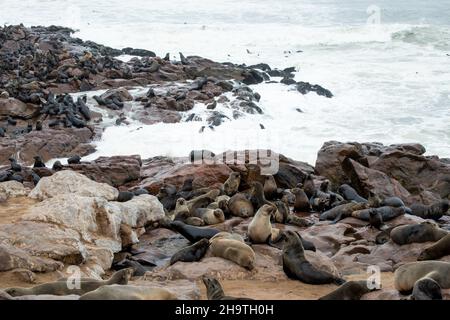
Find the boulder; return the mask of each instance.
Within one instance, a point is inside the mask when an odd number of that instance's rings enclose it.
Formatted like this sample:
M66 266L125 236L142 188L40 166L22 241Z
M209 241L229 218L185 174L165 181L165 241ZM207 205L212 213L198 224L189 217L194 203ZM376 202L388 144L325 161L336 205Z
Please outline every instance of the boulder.
M84 197L94 197L103 198L107 200L116 200L118 195L118 190L108 184L96 182L81 174L70 170L65 170L57 172L51 176L42 178L41 179L36 187L30 192L29 197L40 200L42 200L64 194L78 195Z
M30 191L26 188L23 185L23 184L16 181L6 181L8 182L4 182L0 183L0 198L5 198L5 199L23 196L27 196Z
M35 105L27 104L17 99L13 98L8 98L6 99L0 98L0 116L5 117L9 116L18 118L25 119L31 118L36 111L38 111L39 107Z

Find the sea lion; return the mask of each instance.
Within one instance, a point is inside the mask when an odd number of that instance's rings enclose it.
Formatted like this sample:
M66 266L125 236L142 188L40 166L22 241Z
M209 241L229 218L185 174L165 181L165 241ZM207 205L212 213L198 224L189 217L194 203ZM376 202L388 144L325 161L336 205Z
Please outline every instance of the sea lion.
M339 194L341 194L344 198L346 200L353 201L361 203L366 203L369 201L368 200L362 197L357 193L355 189L354 189L350 186L346 184L342 184L338 189Z
M265 180L263 188L264 194L266 199L272 200L276 198L278 193L277 190L277 185L275 179L272 175L270 175L265 177Z
M217 197L215 201L216 202L211 203L206 207L209 209L221 209L223 212L226 218L229 218L230 216L228 205L230 198L230 197L226 195L222 195L218 197Z
M192 243L195 243L199 241L204 238L209 239L213 237L216 234L220 232L218 229L210 228L201 228L188 225L180 221L174 221L170 223L170 227L178 232L188 240Z
M223 187L224 189L224 193L228 196L232 196L237 193L240 185L241 177L239 172L232 172L224 183Z
M213 225L221 223L225 221L225 217L223 211L219 209L197 208L194 213L194 216L201 218L205 223L207 225Z
M95 290L85 294L80 297L80 300L176 300L177 298L173 293L163 288L155 287L142 286L124 285L109 285L107 286L103 286Z
M11 170L14 172L20 172L22 171L22 167L18 164L16 159L12 158L9 158L9 159L11 166Z
M123 269L113 274L109 280L101 280L86 278L80 278L80 288L71 288L66 282L71 280L67 278L58 279L58 281L47 283L28 288L8 288L4 290L13 297L27 295L56 295L60 296L72 294L78 295L82 295L88 292L95 290L100 287L115 284L126 285L133 272L133 269Z
M231 214L231 215L244 218L252 217L254 214L254 209L252 204L250 200L242 193L238 193L234 195L233 195L228 202L228 208Z
M37 168L44 168L46 167L45 164L40 156L35 156L34 158L35 162L34 160L34 166L32 167Z
M360 300L363 295L372 291L377 290L376 288L370 289L368 286L367 281L362 280L360 281L349 281L345 283L330 293L318 299L321 300Z
M317 190L313 179L311 174L308 174L305 179L302 186L296 186L302 188L303 186L303 189L309 199L315 195Z
M210 241L210 247L212 255L216 257L220 257L234 262L239 265L249 270L254 270L256 256L252 248L243 242L238 240L232 239L222 238L218 238Z
M443 289L450 289L450 277L448 276L450 273L450 263L439 261L420 261L418 262L413 262L405 264L396 269L394 275L394 286L401 294L409 294L413 289L417 281L424 278L428 278L434 280Z
M442 300L442 294L440 285L434 280L430 278L426 277L417 281L414 285L411 297L411 300Z
M67 163L70 164L80 164L81 158L80 156L76 155L73 156L67 159Z
M183 198L180 198L176 200L176 204L174 212L174 220L177 220L184 221L191 216L189 209L187 205L187 201Z
M320 219L321 221L328 220L333 220L338 221L343 219L343 218L351 216L352 212L368 208L368 203L363 203L352 202L344 204L335 207L329 210L324 212L320 215Z
M187 201L186 205L187 205L192 216L195 213L196 209L201 208L206 208L210 203L214 202L216 198L220 195L220 190L217 189L213 189L208 192L195 198L188 201Z
M263 189L263 185L258 181L255 181L251 182L252 189L251 193L251 197L250 199L255 210L257 210L266 204L271 205L271 203L270 202L266 200Z
M445 200L443 201L437 202L431 205L414 204L411 206L411 210L412 214L418 216L422 218L427 219L439 220L443 215L447 214L447 210L448 211L450 206L449 201Z
M54 163L52 167L53 170L55 171L59 171L63 169L63 165L62 164L59 160L55 162Z
M126 202L132 200L134 196L134 193L127 191L120 191L116 200L118 202Z
M205 238L204 238L190 246L186 247L182 249L177 252L171 257L170 264L171 265L179 261L186 262L191 262L198 261L204 256L207 251L209 247L209 240Z
M304 254L304 248L301 240L298 234L295 232L288 230L283 233L283 237L286 239L283 249L282 259L283 261L283 270L289 278L296 279L308 284L322 284L335 283L339 285L345 283L345 280L337 277L328 272L316 269L306 258Z
M217 279L203 275L202 277L202 281L206 288L206 292L208 300L251 300L253 299L233 297L225 295L224 291L221 285Z
M310 212L311 210L311 206L308 197L303 189L297 188L295 188L291 190L294 195L295 195L294 212Z
M450 255L450 233L443 237L431 246L427 248L422 251L417 259L418 261L431 260L437 260L443 257L444 256Z
M290 214L290 210L288 206L285 202L278 200L280 201L275 201L274 203L277 208L277 211L275 212L274 221L277 223L286 223L286 220Z
M249 238L252 243L266 243L271 240L272 232L272 226L270 220L271 216L275 213L276 209L273 205L269 205L265 204L258 210L250 223L248 227L248 234Z
M433 241L434 242L439 240L448 234L448 232L429 222L426 221L419 224L403 225L393 228L390 234L392 241L399 245L403 245L413 243L420 243Z
M380 211L372 209L369 209L369 225L377 229L380 229L383 224L383 219L381 214Z

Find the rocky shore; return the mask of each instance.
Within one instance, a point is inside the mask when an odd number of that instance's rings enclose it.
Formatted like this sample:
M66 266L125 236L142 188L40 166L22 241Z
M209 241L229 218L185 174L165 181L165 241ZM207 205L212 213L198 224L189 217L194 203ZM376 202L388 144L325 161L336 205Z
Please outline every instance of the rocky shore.
M184 158L160 156L143 160L139 155L106 157L84 162L82 157L95 152L91 142L101 137L102 131L107 125L126 125L130 117L143 123L196 121L198 115L191 111L196 103L204 104L210 128L232 119L215 110L218 103L227 105L236 117L263 112L258 105L260 97L250 86L261 82L279 81L304 94L313 91L324 98L333 98L331 91L317 85L293 80L293 68L278 70L264 64L252 66L219 63L199 57L180 57L179 61L158 57L151 51L129 48L119 50L71 37L72 30L60 27L39 27L7 26L0 29L0 299L110 299L128 297L136 299L219 299L227 297L259 299L449 299L450 283L446 280L450 266L450 160L425 155L425 147L419 144L383 145L379 143L327 142L319 149L315 166L277 154L278 170L271 175L264 174L262 154L255 164L248 151L229 151L244 162L230 161L227 155L196 150ZM67 163L56 162L50 169L44 163L53 158L69 158ZM126 63L116 58L124 54L136 56ZM374 276L376 286L368 288L366 280ZM204 156L199 163L191 163L199 154ZM81 286L71 289L72 279ZM423 272L412 272L407 268L420 268Z

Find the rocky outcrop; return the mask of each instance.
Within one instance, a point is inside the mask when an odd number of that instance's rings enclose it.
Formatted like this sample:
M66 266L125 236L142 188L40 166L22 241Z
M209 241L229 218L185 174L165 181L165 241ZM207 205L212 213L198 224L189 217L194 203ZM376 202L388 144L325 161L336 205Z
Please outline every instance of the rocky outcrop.
M30 190L26 189L22 184L16 181L6 181L8 182L4 182L0 183L0 198L5 199L16 197L25 196L27 196L30 191Z

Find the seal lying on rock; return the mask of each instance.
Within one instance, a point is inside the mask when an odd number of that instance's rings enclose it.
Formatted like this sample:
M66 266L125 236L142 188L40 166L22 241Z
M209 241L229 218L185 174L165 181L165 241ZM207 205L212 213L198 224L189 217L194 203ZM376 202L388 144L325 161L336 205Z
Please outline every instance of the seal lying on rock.
M224 189L224 193L228 196L232 196L238 192L239 187L241 179L240 173L238 172L232 172L224 183L223 187Z
M429 205L415 204L411 206L411 210L412 214L420 217L424 219L428 219L439 220L442 216L447 214L448 211L450 206L449 201L445 200Z
M225 221L225 217L223 211L219 209L197 208L194 213L194 216L198 217L202 219L206 225L213 225L221 223Z
M431 260L437 260L445 256L450 255L450 234L447 234L439 240L436 243L422 251L417 259L418 261Z
M188 225L180 221L174 221L170 223L170 227L178 232L192 243L195 243L199 241L204 238L209 239L213 237L216 234L220 232L218 229L208 228L202 228Z
M115 272L109 280L99 280L87 278L80 278L80 288L68 286L67 281L72 281L68 278L62 278L55 282L46 283L29 288L11 288L5 289L5 292L14 297L26 295L56 295L60 296L73 294L78 295L82 295L86 293L97 289L100 287L115 284L126 285L133 272L133 269L129 268Z
M250 200L242 193L237 193L231 197L228 203L228 208L231 214L231 215L244 218L252 217L254 214L254 209L252 204Z
M283 249L283 253L282 257L283 261L283 270L289 278L296 279L308 284L322 284L335 283L339 285L345 283L345 280L325 271L316 269L305 257L304 250L301 239L297 233L287 230L283 234L286 240Z
M198 261L204 256L207 251L209 247L209 240L205 238L204 238L192 245L184 248L175 253L172 257L170 261L170 265L171 265L179 261L186 262L191 262Z
M362 280L360 281L349 281L345 283L330 293L318 299L321 300L360 300L363 295L372 291L377 290L376 288L369 288L367 281Z
M411 293L417 281L421 279L428 278L433 280L443 289L450 289L450 263L439 261L421 261L419 262L414 262L403 265L396 270L394 274L394 283L395 287L400 293L407 294Z
M440 228L434 224L426 221L419 224L403 225L393 228L390 234L392 241L399 245L403 245L413 243L420 243L432 241L434 242L439 240L448 234L448 232Z
M353 201L361 203L366 203L369 201L368 200L362 197L357 193L355 189L350 186L346 184L342 184L338 189L339 194L341 194L344 198L346 200Z
M442 294L440 285L433 279L426 277L417 281L414 285L411 297L411 300L442 300Z
M343 204L335 207L329 210L324 212L320 215L320 219L321 221L326 220L333 220L338 221L343 219L343 218L351 216L354 211L366 209L368 208L368 203L363 203L351 202L349 203Z
M177 297L171 292L165 289L156 287L139 286L127 285L110 285L101 287L94 291L85 294L80 297L80 300L177 300Z
M216 257L220 257L234 262L239 265L249 270L254 270L256 256L252 248L243 242L239 240L232 239L224 237L219 237L210 240L210 247L212 255Z
M252 300L254 299L245 298L241 298L229 296L225 295L224 291L221 285L217 279L204 275L203 277L202 275L202 280L206 288L206 292L208 300Z

